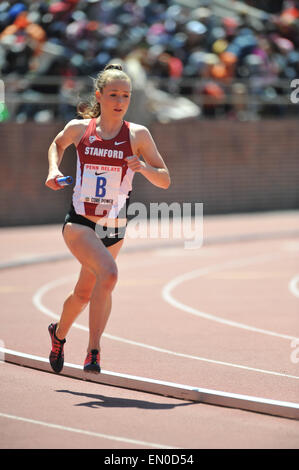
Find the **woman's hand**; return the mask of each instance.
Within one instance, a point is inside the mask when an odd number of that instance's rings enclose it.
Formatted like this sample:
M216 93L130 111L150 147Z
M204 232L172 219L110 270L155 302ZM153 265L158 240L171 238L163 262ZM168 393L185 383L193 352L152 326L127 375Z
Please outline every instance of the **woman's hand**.
M46 186L53 190L58 190L62 189L62 187L56 183L56 178L65 176L59 171L57 171L53 173L49 173L45 183Z
M146 168L146 166L145 162L141 161L137 155L133 155L133 156L126 157L125 159L129 168L133 171L135 172L139 172Z
M166 167L158 167L152 166L147 162L140 160L137 155L133 155L125 158L128 166L132 171L141 173L144 176L151 182L157 186L163 188L167 189L170 183L170 179L168 171Z

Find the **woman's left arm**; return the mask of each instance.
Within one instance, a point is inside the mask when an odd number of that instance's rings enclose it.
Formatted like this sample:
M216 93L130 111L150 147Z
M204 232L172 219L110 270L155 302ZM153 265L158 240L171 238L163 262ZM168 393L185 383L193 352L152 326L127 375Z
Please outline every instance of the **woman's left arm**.
M135 155L126 158L128 166L132 171L139 172L153 184L158 187L165 189L169 187L171 182L168 168L163 160L149 131L145 126L136 126L133 132L132 148ZM142 156L144 161L139 158Z

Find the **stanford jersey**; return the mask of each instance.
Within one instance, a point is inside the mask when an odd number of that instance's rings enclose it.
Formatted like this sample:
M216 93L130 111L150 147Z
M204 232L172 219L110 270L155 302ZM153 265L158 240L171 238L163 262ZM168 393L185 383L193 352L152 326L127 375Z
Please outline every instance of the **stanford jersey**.
M76 213L82 215L117 218L121 210L126 208L132 188L132 183L134 172L128 168L125 158L133 155L130 140L129 123L124 121L119 133L115 138L107 140L100 137L96 131L96 118L90 120L88 127L77 147L77 165L76 182L73 195L73 205Z

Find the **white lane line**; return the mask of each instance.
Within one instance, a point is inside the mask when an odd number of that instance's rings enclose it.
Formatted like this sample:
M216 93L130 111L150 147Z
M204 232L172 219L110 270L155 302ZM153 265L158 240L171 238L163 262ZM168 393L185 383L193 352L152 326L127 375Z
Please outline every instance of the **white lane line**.
M135 341L122 338L108 334L104 335L110 339L126 343L131 345L136 346L155 351L160 353L164 353L182 358L196 360L213 364L227 366L255 372L288 378L295 379L299 380L299 376L295 376L283 373L255 368L247 366L216 360L211 359L192 355L184 353L181 353L162 348Z
M255 368L238 364L215 360L177 352L136 341L127 339L106 333L102 336L104 336L112 340L122 342L130 345L145 348L160 353L168 354L186 359L196 360L213 364L231 367L266 374L294 379L299 379L299 377L283 373ZM44 295L53 289L66 283L73 279L76 276L70 275L72 276L63 277L50 282L42 286L37 290L32 299L34 305L39 311L50 317L58 320L61 317L43 304L43 295ZM88 332L89 331L88 327L75 322L72 327Z
M288 287L291 293L295 296L299 298L299 275L297 275L291 279L288 285Z
M220 270L236 268L246 266L253 264L263 263L269 261L279 258L281 254L274 253L276 254L259 255L254 257L245 258L221 263L192 271L176 277L165 285L162 291L162 296L165 301L174 307L193 315L230 326L255 332L280 338L291 340L295 339L296 337L292 335L283 334L264 329L259 328L238 322L234 321L201 311L176 300L172 293L174 289L185 282Z
M166 446L159 444L148 442L131 439L124 437L115 436L96 432L89 431L82 429L75 428L47 422L22 417L4 413L0 413L0 417L5 418L11 419L36 425L40 425L46 427L69 432L85 435L92 437L101 438L136 445L156 448L161 449L175 449L175 447Z

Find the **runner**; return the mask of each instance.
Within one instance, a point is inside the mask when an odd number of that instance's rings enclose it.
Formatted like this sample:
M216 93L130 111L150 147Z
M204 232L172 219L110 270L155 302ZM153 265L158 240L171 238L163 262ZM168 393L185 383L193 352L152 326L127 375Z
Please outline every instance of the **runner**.
M49 166L49 173L45 184L52 190L61 190L55 179L63 175L59 169L65 149L74 143L77 151L77 172L71 207L63 226L63 237L68 248L81 264L80 275L73 291L65 300L59 323L50 323L49 328L52 345L49 360L54 371L58 373L62 371L64 359L64 346L67 334L76 318L89 303L89 339L84 367L85 371L100 373L100 341L109 317L112 303L111 295L117 281L117 271L116 258L123 244L127 224L126 213L135 172L139 172L154 185L166 189L170 186L169 172L148 129L143 126L125 121L124 117L129 106L131 94L131 80L119 64L109 64L97 77L94 83L94 91L93 102L78 105L78 113L82 118L70 121L51 143L48 154Z

